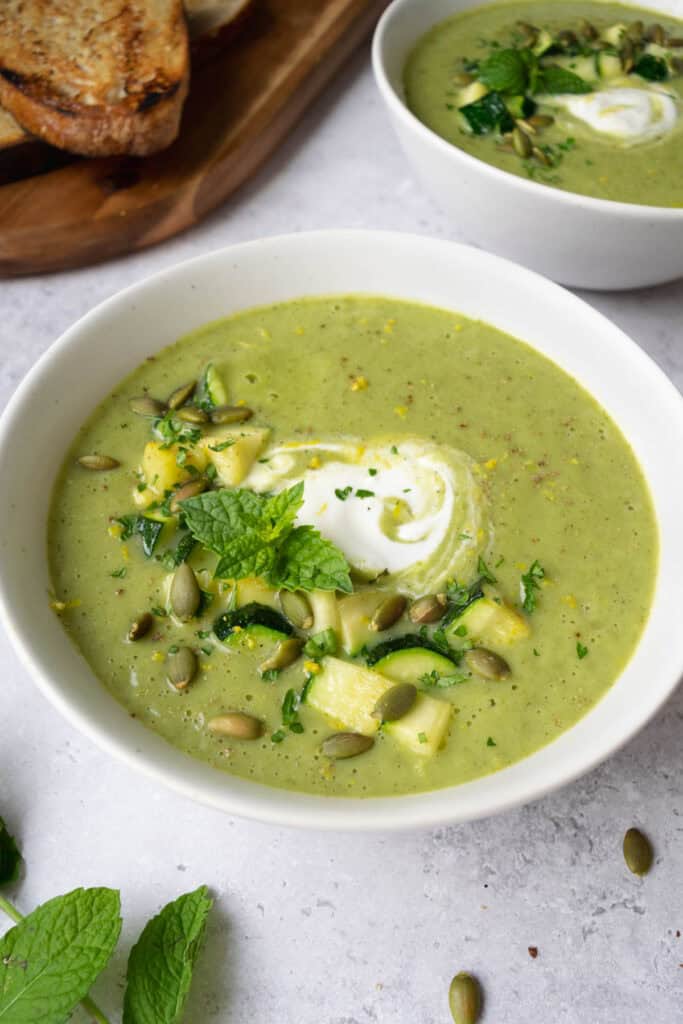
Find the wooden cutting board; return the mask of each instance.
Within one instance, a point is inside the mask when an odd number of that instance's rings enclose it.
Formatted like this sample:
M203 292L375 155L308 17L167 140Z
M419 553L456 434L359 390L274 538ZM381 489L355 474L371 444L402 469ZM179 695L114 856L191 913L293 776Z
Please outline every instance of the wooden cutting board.
M168 149L152 157L76 160L68 166L0 187L0 276L14 276L59 270L89 264L153 245L195 224L249 178L288 133L303 111L368 33L387 0L262 0L244 30L229 48L194 73L178 140Z

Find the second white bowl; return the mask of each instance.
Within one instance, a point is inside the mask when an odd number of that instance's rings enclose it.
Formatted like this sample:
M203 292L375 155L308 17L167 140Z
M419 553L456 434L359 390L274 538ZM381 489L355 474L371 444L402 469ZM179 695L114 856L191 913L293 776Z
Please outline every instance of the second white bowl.
M465 9L481 5L479 0L395 0L379 21L373 44L373 64L376 81L403 149L421 180L467 241L514 260L567 285L591 289L626 289L657 284L683 276L683 208L661 208L602 200L563 191L510 174L473 157L441 138L411 113L404 102L403 75L406 59L419 39L433 25ZM657 9L674 17L683 17L683 0L662 0Z

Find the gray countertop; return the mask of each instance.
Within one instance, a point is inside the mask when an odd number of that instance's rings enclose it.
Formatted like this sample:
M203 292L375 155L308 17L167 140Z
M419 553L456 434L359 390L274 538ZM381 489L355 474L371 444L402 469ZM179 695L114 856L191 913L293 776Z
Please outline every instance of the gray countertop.
M125 922L122 942L95 995L115 1023L119 1018L127 952L145 919L180 892L206 882L218 897L187 1015L187 1024L447 1024L447 990L452 975L463 968L477 973L487 992L485 1020L491 1024L642 1024L672 1024L683 1019L683 806L681 769L683 689L625 750L573 785L531 806L479 823L427 832L387 836L302 833L234 820L190 803L113 761L67 725L39 693L0 633L3 672L0 717L0 811L17 831L27 856L26 879L13 891L23 910L78 885L107 884L122 888ZM458 238L412 177L383 114L371 79L367 47L335 81L275 158L236 197L190 233L142 254L85 270L0 284L0 399L5 402L29 368L63 330L100 300L161 268L220 246L265 235L324 227L372 227ZM683 282L630 294L585 294L585 298L624 328L681 387L683 383ZM621 855L621 837L632 823L645 827L656 845L656 866L644 881L627 874Z

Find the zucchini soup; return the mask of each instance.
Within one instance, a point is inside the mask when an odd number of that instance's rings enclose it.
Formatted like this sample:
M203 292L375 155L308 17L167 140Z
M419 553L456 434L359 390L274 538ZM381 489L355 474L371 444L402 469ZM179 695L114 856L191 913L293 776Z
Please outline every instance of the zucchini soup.
M406 104L424 124L466 153L505 171L565 190L601 199L663 207L683 207L683 23L661 13L618 4L555 1L550 3L500 3L468 9L435 26L419 41L407 62L404 77Z
M101 682L132 716L180 749L217 769L273 786L333 796L360 797L413 793L457 784L507 767L553 740L589 711L617 678L637 645L651 602L657 562L657 528L648 490L630 446L605 411L564 371L521 341L456 313L388 298L340 296L294 301L248 311L208 325L147 359L102 402L74 439L54 488L48 534L53 609Z

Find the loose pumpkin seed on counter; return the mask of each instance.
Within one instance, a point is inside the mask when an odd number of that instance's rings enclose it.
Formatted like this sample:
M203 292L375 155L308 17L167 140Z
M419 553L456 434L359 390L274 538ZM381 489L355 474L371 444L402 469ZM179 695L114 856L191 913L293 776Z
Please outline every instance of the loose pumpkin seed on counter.
M642 876L648 873L652 865L654 854L650 841L638 828L630 828L625 834L623 842L623 852L625 861L628 868L635 875Z
M104 686L142 726L211 767L260 783L317 794L359 798L420 792L461 783L507 767L561 735L598 701L628 662L648 613L657 559L657 535L650 499L634 455L608 415L563 371L519 340L453 312L377 297L332 296L247 311L173 343L119 383L81 429L64 459L52 501L48 538L54 609ZM520 108L512 126L540 146L548 126ZM116 453L117 471L98 475L77 463L84 454Z
M449 991L449 1005L454 1024L477 1024L480 1018L481 1010L481 989L476 979L468 973L462 972L453 977Z

